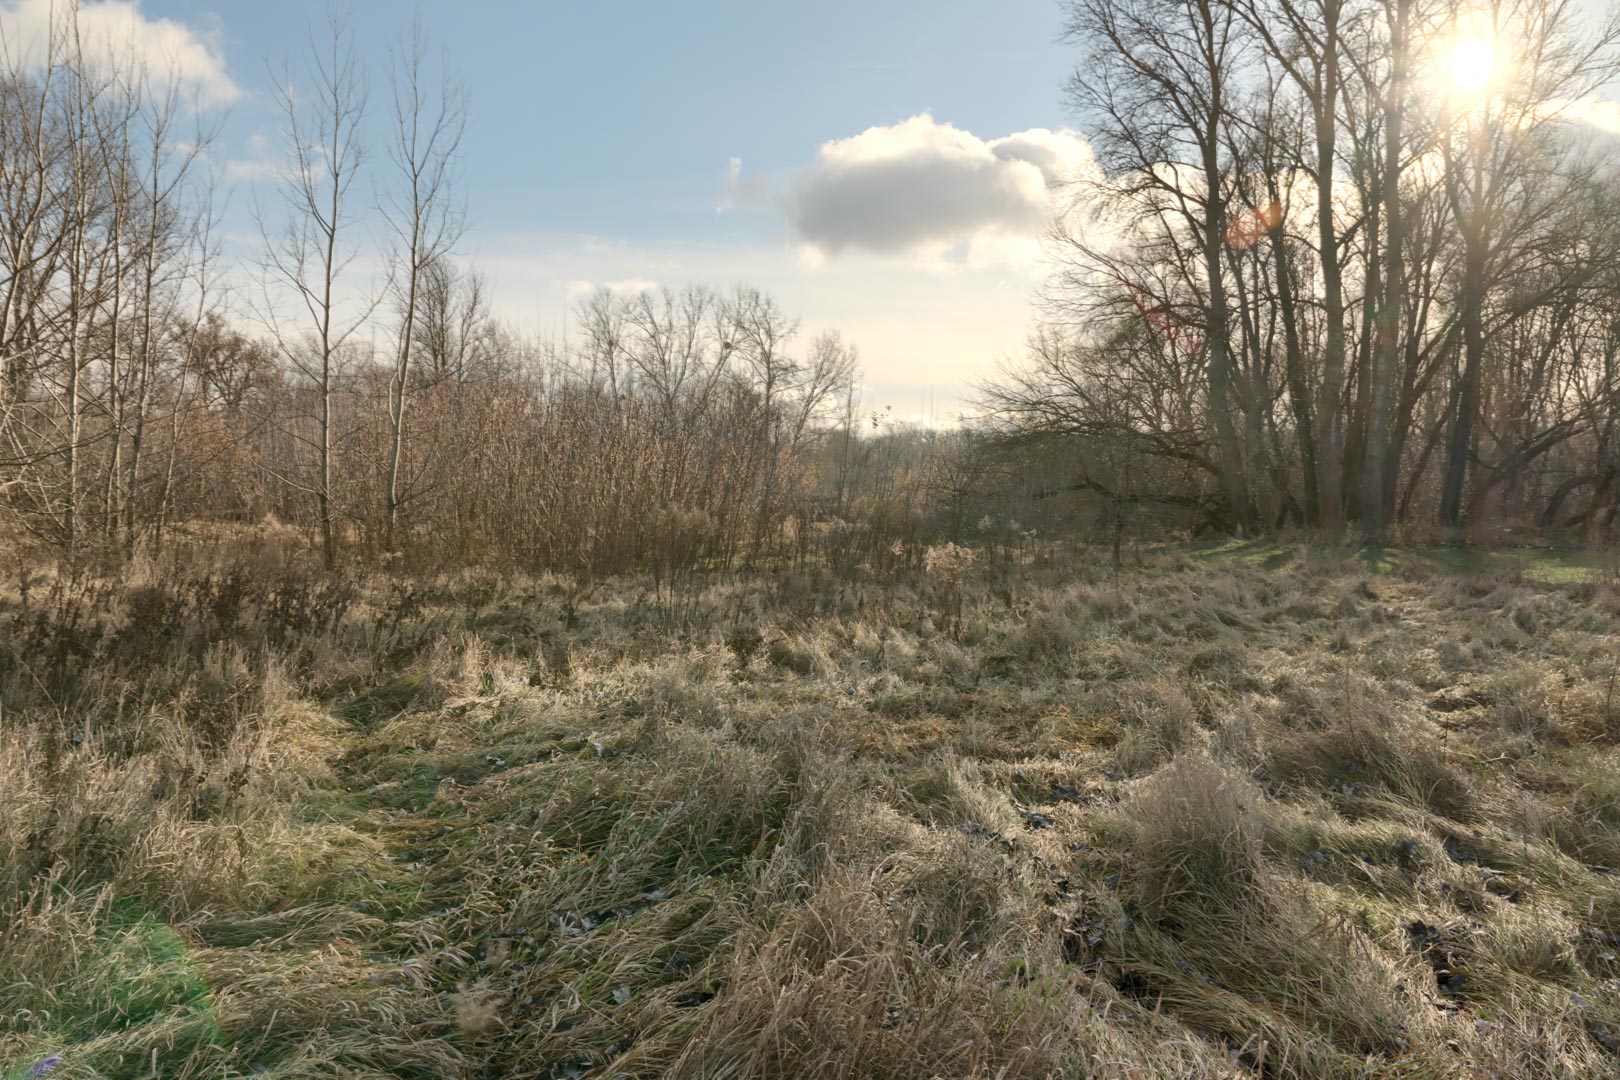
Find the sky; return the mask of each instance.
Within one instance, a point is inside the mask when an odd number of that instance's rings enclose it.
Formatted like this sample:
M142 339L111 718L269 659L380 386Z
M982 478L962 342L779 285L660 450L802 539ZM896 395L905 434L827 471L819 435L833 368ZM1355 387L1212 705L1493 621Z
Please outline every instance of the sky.
M371 115L379 129L387 111L387 65L418 10L432 54L465 87L471 119L460 168L469 226L456 255L486 275L496 314L520 330L551 337L569 336L574 306L593 289L757 285L802 319L802 339L836 328L861 351L865 408L947 425L973 397L973 386L1022 354L1043 280L1040 238L1064 178L1098 173L1089 149L1061 102L1076 53L1060 42L1061 0L681 0L336 0L372 77ZM177 64L218 130L209 155L225 183L224 247L246 267L261 244L254 207L273 206L277 148L276 74L303 58L330 22L334 0L81 0L81 27L136 46L155 65ZM0 0L0 32L18 41L48 23L54 0ZM1582 113L1601 132L1620 133L1620 93L1612 86ZM382 260L355 262L350 281L364 294ZM1591 20L1604 0L1581 0ZM356 198L372 203L371 185L361 184Z
M498 315L528 332L567 335L572 305L591 288L757 284L802 318L805 335L836 327L861 350L867 408L948 421L971 395L971 384L1023 349L1039 284L1038 241L1056 179L1090 157L1083 141L1066 130L1060 90L1074 59L1061 43L1058 0L846 0L799 5L762 0L421 0L425 39L465 87L472 115L460 172L471 225L458 252L488 276ZM328 0L84 0L84 11L155 53L178 56L219 127L211 153L230 189L225 241L247 252L257 238L251 207L268 199L277 121L272 72L301 56L333 10ZM405 0L340 2L373 77L372 112L382 118L388 50L408 29L415 5ZM36 20L52 0L0 0L0 16Z

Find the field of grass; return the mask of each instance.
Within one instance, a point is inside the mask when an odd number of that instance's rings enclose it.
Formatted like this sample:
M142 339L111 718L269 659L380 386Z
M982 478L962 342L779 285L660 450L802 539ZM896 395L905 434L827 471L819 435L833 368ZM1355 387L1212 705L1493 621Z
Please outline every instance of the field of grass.
M145 566L115 581L25 573L0 599L0 1077L691 1077L1620 1076L1620 584L1595 561L1538 555L1229 546L1148 551L1114 572L1105 553L1050 555L1013 565L948 552L886 577L784 572L658 589L633 580L582 588L564 579L312 577L268 549L231 567Z

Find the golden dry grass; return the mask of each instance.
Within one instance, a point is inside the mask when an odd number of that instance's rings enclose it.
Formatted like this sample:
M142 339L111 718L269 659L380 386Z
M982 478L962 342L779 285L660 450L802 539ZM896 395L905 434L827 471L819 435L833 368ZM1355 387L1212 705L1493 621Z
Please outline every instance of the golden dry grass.
M772 574L695 584L679 597L624 579L586 593L561 579L314 579L285 564L151 567L119 583L40 574L0 604L0 1078L59 1059L52 1077L859 1077L1620 1075L1620 590L1600 573L1545 578L1407 559L1376 568L1340 554L1278 549L1264 560L1160 551L1115 574L1086 553L1010 565L981 558L936 576Z

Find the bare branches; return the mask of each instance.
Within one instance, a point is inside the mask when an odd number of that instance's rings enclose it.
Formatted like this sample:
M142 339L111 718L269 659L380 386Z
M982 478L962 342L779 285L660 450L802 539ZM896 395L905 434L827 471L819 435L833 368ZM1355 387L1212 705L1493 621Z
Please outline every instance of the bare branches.
M322 39L311 33L306 59L296 77L290 63L284 66L275 90L284 120L280 134L285 160L278 187L284 215L278 232L261 216L264 279L260 311L283 358L312 385L319 399L313 489L318 505L323 556L328 566L335 565L337 536L334 524L332 387L345 356L368 323L377 301L340 293L339 283L357 254L349 242L349 195L367 155L362 126L367 102L366 82L349 28L335 13Z
M429 92L425 42L419 16L412 24L411 37L397 49L391 63L392 109L387 152L395 175L381 202L382 217L391 235L390 290L399 314L389 395L390 444L385 478L386 527L390 541L398 526L400 508L410 497L408 479L402 475L417 319L425 280L434 268L443 266L464 229L464 214L453 185L459 150L468 119L463 91L442 74L438 90Z
M1613 154L1572 128L1588 94L1620 64L1614 21L1580 27L1565 0L1498 0L1478 6L1414 0L1250 0L1207 7L1194 0L1072 0L1067 37L1082 51L1068 96L1107 173L1076 196L1106 231L1058 222L1049 249L1057 268L1046 309L1061 332L1036 338L1028 365L989 388L984 397L1009 433L1075 440L1076 468L1098 483L1097 462L1127 450L1165 465L1201 462L1197 477L1142 467L1137 484L1222 484L1238 530L1296 515L1337 535L1348 517L1377 539L1423 494L1453 530L1499 495L1513 521L1531 520L1537 470L1589 475L1613 445L1589 407L1599 361L1577 347L1574 325L1604 322L1606 267L1620 249L1600 169L1613 170ZM1245 521L1244 490L1258 513Z

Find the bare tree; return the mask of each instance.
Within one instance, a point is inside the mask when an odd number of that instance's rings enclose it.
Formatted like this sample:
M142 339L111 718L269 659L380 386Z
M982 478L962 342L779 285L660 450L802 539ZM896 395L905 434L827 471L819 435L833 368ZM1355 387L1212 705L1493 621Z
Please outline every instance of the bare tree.
M1382 293L1374 320L1375 332L1371 354L1370 415L1366 439L1361 506L1364 517L1364 534L1375 543L1383 541L1393 507L1395 475L1391 467L1391 428L1396 397L1396 380L1402 353L1401 329L1406 286L1405 250L1407 243L1401 185L1407 148L1405 120L1410 89L1411 47L1414 0L1385 0L1382 6L1387 32L1389 63L1382 108L1384 153L1378 203L1383 229Z
M61 84L75 77L62 61L60 37L53 25L41 74L34 78L24 43L6 40L0 27L0 194L0 422L6 434L5 464L12 470L0 487L3 492L28 483L27 466L62 449L58 443L42 446L30 437L36 423L25 402L42 377L48 358L56 282L66 259L72 219L64 202L65 191L59 181L71 149L55 113Z
M1458 286L1462 355L1446 446L1439 518L1460 538L1469 461L1474 451L1486 350L1488 289L1516 241L1543 221L1561 187L1557 180L1568 158L1555 148L1560 110L1567 102L1583 100L1620 69L1620 20L1588 34L1576 29L1577 11L1567 0L1498 0L1457 16L1482 20L1481 32L1505 40L1519 35L1523 46L1515 57L1500 57L1498 64L1516 69L1500 86L1487 83L1452 103L1458 117L1440 140L1446 198L1462 246L1462 271Z
M382 201L383 217L392 236L390 287L400 316L388 400L390 431L385 494L385 543L394 546L401 505L410 497L402 473L417 321L426 278L433 268L442 266L462 232L464 218L454 190L456 160L468 118L462 89L442 76L437 90L427 88L426 47L418 14L408 41L402 44L392 62L392 108L387 151L395 172L392 188Z
M430 262L424 269L419 282L413 330L415 338L413 363L416 383L424 389L468 378L489 354L493 333L486 286L478 272L461 272L445 257Z
M1338 204L1339 142L1348 15L1345 0L1272 0L1239 5L1246 22L1265 46L1267 60L1280 68L1304 103L1311 130L1311 149L1292 164L1308 176L1315 193L1316 242L1323 327L1320 375L1312 425L1319 442L1313 453L1322 527L1333 532L1343 527L1345 504L1342 480L1345 445L1344 389L1347 348L1342 221Z
M1232 7L1209 0L1074 0L1068 6L1068 39L1085 48L1085 58L1069 82L1069 100L1095 133L1094 145L1136 227L1162 245L1165 260L1176 267L1182 288L1197 297L1196 310L1208 378L1207 413L1217 447L1222 483L1237 530L1247 534L1259 528L1243 451L1232 413L1234 375L1228 277L1224 259L1232 174L1226 130L1236 92L1244 32ZM1166 308L1172 298L1148 294L1139 282L1115 281L1144 295L1143 312Z
M1336 534L1352 518L1376 541L1418 501L1433 498L1442 522L1459 535L1463 510L1499 493L1503 521L1527 520L1542 470L1576 471L1550 490L1560 507L1594 475L1606 428L1590 403L1610 399L1579 331L1611 256L1603 188L1612 181L1613 150L1571 129L1601 82L1616 72L1616 24L1578 23L1567 0L1505 0L1444 8L1414 0L1247 0L1211 8L1193 0L1071 0L1068 38L1085 50L1069 89L1105 174L1082 186L1101 238L1059 220L1049 311L1069 325L1037 338L1028 366L988 389L987 402L1020 439L1043 432L1106 457L1124 445L1169 468L1136 468L1137 483L1177 486L1138 494L1219 513L1234 532L1249 533L1259 516L1317 524ZM1211 478L1225 495L1225 512L1206 498ZM1272 506L1258 481L1268 475L1280 505Z
M335 375L343 352L368 321L377 301L339 295L339 281L355 256L349 242L349 193L366 156L361 127L366 107L366 86L349 27L334 14L321 41L310 35L307 58L297 79L290 64L284 66L275 89L282 116L280 135L285 158L278 186L284 217L278 230L260 213L264 277L259 310L284 360L310 384L315 400L314 433L295 421L287 428L294 440L311 450L316 460L313 480L297 473L282 473L281 480L315 497L323 558L328 569L336 562L333 445Z
M131 415L119 428L129 430L129 454L122 486L124 542L126 553L134 550L139 524L138 496L155 372L165 330L181 320L179 285L189 278L195 288L193 324L209 306L206 263L211 226L212 186L205 190L200 210L184 205L194 169L211 145L212 132L199 121L183 140L175 131L182 118L182 84L177 72L170 72L165 82L155 85L148 81L133 131L140 139L141 165L137 223L138 231L134 289L139 321L135 347Z

